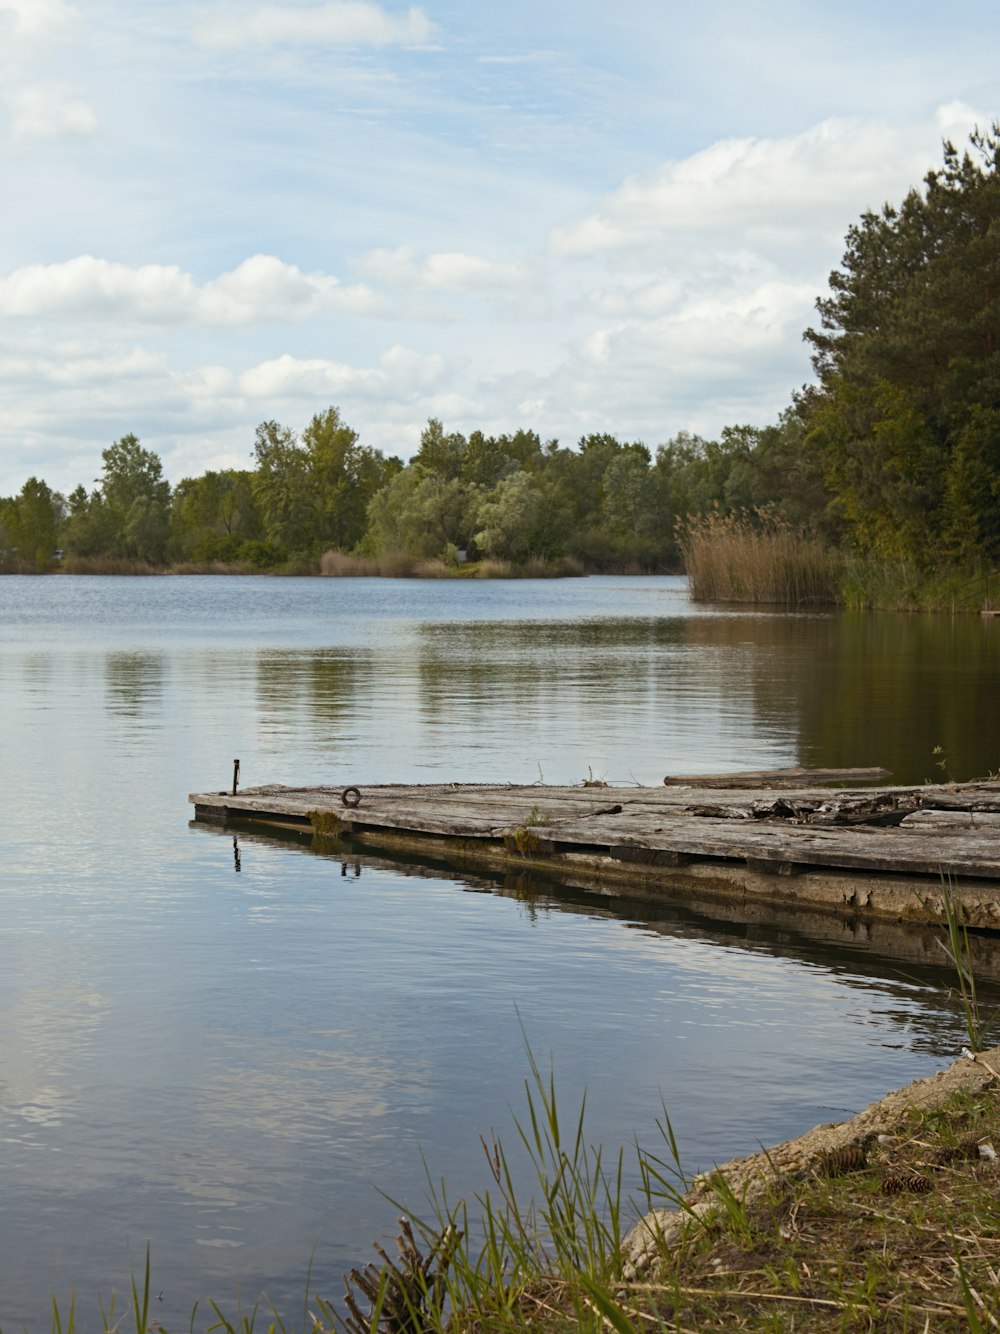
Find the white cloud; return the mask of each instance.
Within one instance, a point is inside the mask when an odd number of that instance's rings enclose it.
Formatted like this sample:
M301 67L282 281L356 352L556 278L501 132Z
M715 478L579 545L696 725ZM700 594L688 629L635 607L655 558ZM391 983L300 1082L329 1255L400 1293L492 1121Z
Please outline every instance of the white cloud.
M201 285L177 266L153 265L129 266L87 256L53 264L24 266L0 280L0 315L40 318L96 318L109 315L144 323L231 326L302 320L324 312L337 311L360 315L377 314L385 306L366 285L343 287L334 276L304 272L271 256L255 255L242 262L237 268Z
M938 155L929 127L834 119L787 138L732 138L719 141L685 159L664 163L653 171L627 180L595 213L554 231L549 241L555 256L581 257L630 248L647 248L680 239L702 248L723 237L729 247L752 245L771 253L784 254L791 239L825 233L832 226L840 234L861 210L879 206L917 183ZM961 137L977 119L972 110L955 104L938 113L933 132L935 140L944 130Z
M348 392L362 397L375 396L383 398L389 395L396 400L411 398L413 394L430 388L440 380L445 369L444 358L424 355L396 345L383 353L378 367L357 367L326 359L302 359L286 354L258 365L244 372L239 379L241 391L252 399L325 399Z
M807 357L800 338L815 294L810 286L765 282L746 292L707 294L691 299L667 316L652 320L629 319L607 324L572 342L560 364L545 376L523 372L503 378L502 396L540 404L537 427L562 433L577 420L581 432L597 429L641 436L651 445L664 441L682 427L716 433L720 422L772 420L807 373Z
M681 283L675 279L665 279L661 281L629 283L616 287L605 286L597 288L588 293L586 304L598 315L608 317L656 317L676 308L683 290Z
M376 383L379 378L377 372L369 370L359 370L348 365L321 358L303 359L284 354L279 357L262 363L242 373L239 378L240 389L248 398L272 400L295 398L326 398L329 394L337 395L349 387L354 389Z
M66 33L74 27L77 19L76 9L60 0L0 0L0 33L9 32L31 39L46 39Z
M551 51L529 51L515 54L484 54L477 56L476 63L484 65L498 65L509 66L550 64L555 58Z
M523 287L527 278L527 269L521 264L496 262L465 252L444 252L430 254L418 260L410 247L405 245L392 249L379 249L369 252L360 259L359 268L363 273L388 285L432 292L493 292Z
M380 48L394 45L417 46L427 44L434 37L435 26L418 6L394 14L367 0L331 0L325 4L306 7L291 5L265 5L247 12L227 11L210 16L196 29L196 35L205 45L230 48L301 43Z
M714 383L721 359L729 360L727 375L740 375L739 359L759 359L762 354L781 356L782 349L797 344L811 312L816 293L812 285L767 281L755 285L713 292L705 291L674 304L668 313L653 319L627 318L599 328L578 343L580 360L592 365L621 365L626 362L660 364L667 375L686 381L690 389L707 368Z
M224 324L258 322L269 318L302 319L324 311L338 311L361 315L375 314L384 310L384 303L365 285L345 287L332 275L302 273L296 266L287 264L272 256L255 255L242 262L236 269L206 284L199 291L196 306L200 318L210 323Z
M82 95L66 85L54 84L42 84L23 87L9 92L4 99L9 115L11 135L14 139L34 141L49 139L89 137L99 129L99 121L95 112Z
M62 344L46 348L36 345L20 354L8 349L1 362L0 385L13 387L30 385L36 388L50 387L67 389L86 388L89 394L105 388L109 394L115 393L115 382L129 382L161 375L167 368L166 357L135 346L126 350L100 348L92 345Z

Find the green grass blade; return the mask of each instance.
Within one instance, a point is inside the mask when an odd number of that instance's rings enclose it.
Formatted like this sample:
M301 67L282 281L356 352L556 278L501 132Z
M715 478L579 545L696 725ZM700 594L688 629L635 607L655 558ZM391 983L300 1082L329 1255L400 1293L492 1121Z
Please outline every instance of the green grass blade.
M619 1334L638 1334L638 1330L608 1293L586 1275L580 1275L581 1286L604 1320Z

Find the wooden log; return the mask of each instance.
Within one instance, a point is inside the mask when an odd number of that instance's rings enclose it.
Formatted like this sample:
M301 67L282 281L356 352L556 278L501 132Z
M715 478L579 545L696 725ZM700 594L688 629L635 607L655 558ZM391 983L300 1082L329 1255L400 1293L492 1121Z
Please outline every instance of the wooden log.
M848 784L876 782L891 776L891 771L880 768L813 769L798 767L780 769L751 771L709 775L665 776L664 785L728 788L738 787L806 785L813 783L844 783Z

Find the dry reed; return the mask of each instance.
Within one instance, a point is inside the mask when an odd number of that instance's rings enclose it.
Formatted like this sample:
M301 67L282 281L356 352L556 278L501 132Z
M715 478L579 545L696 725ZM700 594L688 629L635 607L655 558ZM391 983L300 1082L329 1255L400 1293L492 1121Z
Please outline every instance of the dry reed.
M690 516L679 525L678 535L693 600L794 605L838 602L838 583L842 569L842 556L819 540L766 511L743 511L726 515L716 510L697 516Z
M102 575L157 575L165 573L165 566L155 565L138 558L103 555L87 556L75 554L69 554L61 568L63 572L71 574Z
M324 577L409 577L415 575L419 560L403 552L392 552L374 556L363 556L332 549L321 554L319 562L319 572Z
M586 571L581 562L574 557L550 558L532 556L522 563L493 559L455 563L442 558L429 558L410 555L404 552L390 552L375 556L365 556L330 550L323 553L319 560L319 574L329 577L383 577L433 579L440 578L512 579L521 578L556 578L582 576Z

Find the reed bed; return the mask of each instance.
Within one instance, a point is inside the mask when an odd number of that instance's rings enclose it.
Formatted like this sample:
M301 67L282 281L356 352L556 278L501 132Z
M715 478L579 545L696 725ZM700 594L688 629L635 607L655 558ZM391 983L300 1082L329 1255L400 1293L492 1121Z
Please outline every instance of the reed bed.
M261 573L258 568L247 562L227 562L216 560L203 562L191 561L174 563L167 567L166 573L177 575L218 575L222 576L255 575Z
M391 552L376 556L365 556L332 549L322 553L319 560L319 572L322 576L339 578L362 577L413 577L421 560L402 552Z
M96 575L148 575L163 574L166 567L153 565L146 561L135 558L106 556L87 556L70 554L59 568L60 572L71 574Z
M809 603L836 603L840 600L838 588L844 558L821 541L773 515L759 510L725 514L714 510L702 515L690 516L679 525L678 535L693 600L798 605Z
M504 579L577 577L587 573L582 563L573 557L554 558L530 557L522 563L496 559L486 559L459 563L441 558L416 557L402 552L392 552L374 556L365 556L331 550L322 554L319 561L319 572L321 576L348 578L352 577Z

